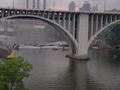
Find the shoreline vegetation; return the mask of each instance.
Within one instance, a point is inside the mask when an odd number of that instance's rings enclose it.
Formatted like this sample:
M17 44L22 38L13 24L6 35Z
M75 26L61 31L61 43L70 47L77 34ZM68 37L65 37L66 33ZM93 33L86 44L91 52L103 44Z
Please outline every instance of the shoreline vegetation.
M27 61L25 61L23 57L19 56L19 57L11 59L8 59L2 58L2 60L0 60L0 90L30 90L27 88L25 88L23 81L24 78L28 78L30 76L29 72L33 69L33 65Z

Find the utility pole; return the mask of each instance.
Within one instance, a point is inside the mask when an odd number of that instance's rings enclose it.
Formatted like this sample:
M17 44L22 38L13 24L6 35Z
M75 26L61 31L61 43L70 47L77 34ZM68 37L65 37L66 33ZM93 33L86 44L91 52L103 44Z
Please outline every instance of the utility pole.
M14 0L13 1L13 10L14 8Z
M93 1L93 7L94 5L94 1L104 1L104 11L105 13L106 5L106 0L90 0L88 1Z
M55 8L55 0L53 2L53 11Z
M43 9L46 10L46 0L44 0L44 2Z
M93 1L93 6L94 8L95 1L93 0L87 0L89 1Z
M104 11L105 13L106 1L105 0L104 1Z

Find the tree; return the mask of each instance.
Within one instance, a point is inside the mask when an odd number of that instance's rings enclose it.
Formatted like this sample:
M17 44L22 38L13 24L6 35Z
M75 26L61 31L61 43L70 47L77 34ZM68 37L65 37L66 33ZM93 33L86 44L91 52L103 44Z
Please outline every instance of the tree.
M7 59L9 60L5 59L5 58L0 61L0 90L9 90L9 88L11 88L10 90L30 90L26 88L25 88L22 80L25 78L28 78L30 74L27 72L30 72L33 68L32 64L31 64L27 61L25 61L23 57L19 56L19 57L12 59Z
M112 9L112 10L105 11L108 12L120 12L120 10L116 9Z
M112 31L111 30L110 34L107 35L108 40L107 38L107 40L110 44L112 46L119 45L119 43L120 43L118 39Z
M62 40L64 39L60 33L53 27L47 24L46 23L46 27L45 25L44 31L48 37L54 38L59 40L63 39Z

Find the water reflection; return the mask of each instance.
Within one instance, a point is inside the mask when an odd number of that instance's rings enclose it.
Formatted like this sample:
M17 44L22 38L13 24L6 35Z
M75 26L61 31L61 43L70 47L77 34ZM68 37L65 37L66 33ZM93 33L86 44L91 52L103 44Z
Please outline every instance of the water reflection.
M120 75L120 69L119 71L120 67L119 55L117 58L118 59L113 59L112 57L115 53L117 56L120 52L120 51L116 50L103 50L103 55L101 59L101 56L100 51L96 50L92 51L94 50L90 50L89 53L90 57L91 55L91 60L92 61L88 62L89 76L92 76L93 80L93 81L97 81L98 85L101 84L101 85L96 88L101 88L102 90L106 89L104 90L108 90L112 88L114 90L118 90L120 88L119 84L120 78L119 73ZM94 52L98 53L97 56L97 57L93 54Z
M69 69L67 73L70 73L72 77L71 78L72 80L70 81L74 84L73 85L75 84L74 89L77 90L75 89L80 89L85 90L87 85L86 86L86 81L88 77L87 74L88 74L87 65L87 61L85 60L86 61L81 61L70 59L69 65Z
M88 68L87 63L90 61L81 61L70 59L65 58L64 54L69 52L54 51L47 49L48 50L44 50L41 54L40 52L39 54L37 50L20 50L16 52L23 56L33 64L33 71L31 71L31 76L27 79L24 80L26 87L28 87L32 90L39 90L37 89L44 90L48 89L51 90L88 90L90 87L92 90L96 90L95 89L102 86L103 87L99 82L95 81L92 75L88 72ZM31 57L28 57L29 56Z
M69 59L65 57L66 56L64 55L69 53L69 51L63 51L57 50L59 51L55 51L48 49L46 49L41 52L38 51L40 50L36 50L32 49L34 50L17 50L15 51L17 56L19 56L19 55L25 58L25 60L26 60L33 64L33 69L30 73L30 75L29 79L24 79L24 83L26 87L30 88L30 90L75 90L111 90L111 89L115 90L119 90L120 88L119 81L120 83L120 54L119 56L120 51L118 50L102 50L102 58L101 55L101 51L99 50L89 50L88 54L91 59L90 61L81 61ZM45 37L36 37L30 36L28 37L20 37L16 38L16 37L5 38L1 38L0 40L4 40L3 43L11 44L12 42L27 43L27 44L39 42L39 44L44 43L45 43L45 39L42 39ZM117 55L117 58L115 59L112 58L113 55Z

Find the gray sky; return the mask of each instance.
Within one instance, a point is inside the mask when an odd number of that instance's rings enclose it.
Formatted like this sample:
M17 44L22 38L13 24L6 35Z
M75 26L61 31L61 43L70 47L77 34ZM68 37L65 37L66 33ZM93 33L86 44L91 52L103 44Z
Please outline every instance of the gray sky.
M68 10L68 8L69 4L72 0L55 0L55 6L55 10ZM120 0L105 0L106 2L105 6L106 4L106 10L111 9L115 9L113 8L120 9L120 5L118 4L120 4ZM17 8L26 8L26 0L14 0L14 7ZM0 0L0 7L9 7L7 6L12 7L13 7L13 0ZM96 5L97 3L99 7L99 10L103 10L104 6L104 0L94 0L94 4ZM47 10L49 8L53 9L53 2L54 0L46 0L46 2ZM84 2L84 1L88 1L86 0L73 0L75 2L76 6L78 6L82 7ZM40 9L43 9L43 0L40 0ZM29 8L33 8L32 7L33 0L29 0L29 5L30 3ZM91 3L91 8L93 5L93 0L89 0L89 3ZM78 7L76 7L76 10L78 10ZM36 1L36 7L37 5L37 0Z

